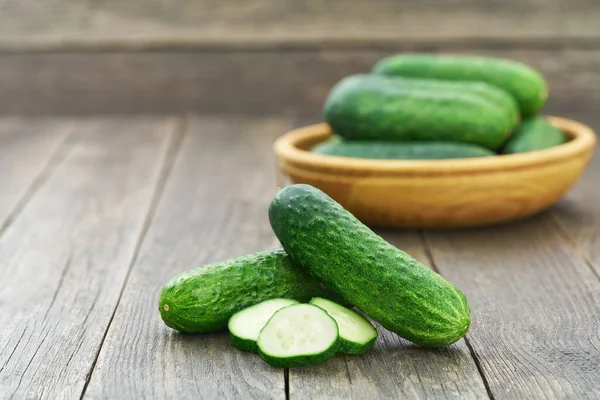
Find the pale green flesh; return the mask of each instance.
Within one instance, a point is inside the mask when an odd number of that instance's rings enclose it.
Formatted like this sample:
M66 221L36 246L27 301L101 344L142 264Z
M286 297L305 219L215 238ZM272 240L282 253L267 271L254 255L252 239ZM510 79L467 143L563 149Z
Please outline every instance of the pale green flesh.
M347 308L326 299L319 297L311 299L310 303L324 309L330 316L334 318L338 325L339 329L339 337L347 341L359 344L365 344L377 337L377 331L369 321L359 314Z
M233 315L229 321L228 328L231 333L239 338L257 341L260 332L268 321L273 315L277 311L282 308L294 304L299 304L296 300L278 298L265 301L251 307L245 309Z
M271 356L283 358L319 354L327 351L337 344L338 336L338 327L334 319L327 314L323 309L309 304L296 304L281 309L274 314L261 331L258 340L258 346L262 352Z

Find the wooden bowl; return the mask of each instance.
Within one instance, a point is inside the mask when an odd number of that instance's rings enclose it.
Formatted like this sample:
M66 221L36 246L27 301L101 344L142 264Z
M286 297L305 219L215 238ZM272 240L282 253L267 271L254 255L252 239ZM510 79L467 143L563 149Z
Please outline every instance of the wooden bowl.
M534 214L550 206L562 197L578 179L591 159L596 142L596 136L590 128L578 122L556 117L549 117L550 121L571 139L564 144L540 151L510 155L464 159L432 160L385 160L338 157L311 153L310 148L332 136L329 126L324 123L293 130L277 139L274 148L283 180L278 182L279 186L294 183L308 183L323 190L367 225L379 227L414 228L453 228L489 225L517 219Z

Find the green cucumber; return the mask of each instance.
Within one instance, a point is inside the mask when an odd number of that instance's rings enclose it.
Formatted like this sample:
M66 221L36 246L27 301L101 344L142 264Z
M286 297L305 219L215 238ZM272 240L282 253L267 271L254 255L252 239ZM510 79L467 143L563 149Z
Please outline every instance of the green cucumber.
M545 118L540 116L522 122L516 129L511 138L506 144L503 150L503 154L521 153L545 149L563 144L566 140L564 133L555 127Z
M459 83L390 77L381 75L358 75L344 78L331 91L325 103L324 110L325 119L334 132L347 139L360 139L398 141L439 141L462 142L478 145L494 150L502 145L518 122L518 113L513 98L498 88L480 83L464 82Z
M470 325L470 311L465 295L451 283L404 252L395 247L376 234L325 193L311 185L297 184L281 188L269 206L269 219L274 232L286 251L296 263L382 326L419 345L433 347L445 346L455 342L465 335Z
M312 152L320 154L345 157L379 159L402 159L407 160L430 159L444 159L463 158L484 157L496 155L490 150L473 144L453 142L400 142L378 141L345 140L339 136L335 136L330 139L321 143L313 148Z
M277 311L269 320L260 333L257 342L260 356L272 367L302 367L322 364L335 355L339 347L339 336L337 323L327 312L320 308L309 304L298 304L285 307Z
M361 354L369 350L374 344L378 335L377 331L369 321L358 313L329 300L317 297L311 299L310 303L324 309L330 316L334 318L338 325L340 341L340 351L348 354L357 355Z
M548 96L548 86L542 75L534 69L525 64L511 60L488 57L457 55L408 54L401 54L388 57L381 60L374 66L373 73L386 75L408 77L458 81L480 81L501 88L513 96L519 105L522 116L526 118L536 114L544 105Z
M501 108L507 112L512 120L516 121L520 120L520 111L519 106L514 98L509 93L502 89L484 82L472 81L454 81L450 80L410 78L397 76L390 76L398 82L403 82L404 85L410 85L411 88L427 91L442 91L466 93L478 96L484 100Z
M235 313L230 319L228 323L228 328L231 340L234 345L241 350L258 353L257 341L260 331L275 312L284 307L298 303L297 301L289 299L278 298L264 301L260 303Z
M257 253L203 266L184 272L170 280L163 288L159 300L159 310L162 318L166 325L181 332L188 333L201 333L221 330L226 328L228 321L236 312L269 299L278 298L288 298L303 302L309 301L314 296L333 297L332 293L319 282L298 268L284 251L280 249ZM336 301L344 301L337 297L333 296Z

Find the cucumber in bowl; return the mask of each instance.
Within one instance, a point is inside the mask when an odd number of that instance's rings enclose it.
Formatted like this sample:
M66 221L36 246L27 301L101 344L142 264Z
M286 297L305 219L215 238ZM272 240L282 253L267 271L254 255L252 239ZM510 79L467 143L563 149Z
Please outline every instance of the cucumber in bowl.
M340 343L340 351L348 354L357 355L364 353L370 349L374 344L378 335L377 331L369 321L361 315L356 312L324 298L316 297L311 299L310 303L323 309L332 317L336 320L339 329Z
M319 307L308 304L295 304L280 309L271 317L260 333L257 342L260 356L272 367L302 367L322 364L334 356L340 347L338 324L326 311Z
M257 341L260 332L265 325L275 312L284 307L299 303L291 299L279 298L268 300L247 308L236 313L231 317L228 323L228 327L232 343L239 349L251 352L258 353Z

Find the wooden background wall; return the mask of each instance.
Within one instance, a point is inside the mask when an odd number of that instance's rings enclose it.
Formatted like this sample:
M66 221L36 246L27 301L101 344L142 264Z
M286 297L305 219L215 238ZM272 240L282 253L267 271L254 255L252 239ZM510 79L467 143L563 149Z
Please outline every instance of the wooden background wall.
M539 68L550 81L551 99L546 112L574 116L593 113L600 96L600 2L596 0L370 0L115 0L93 1L49 0L0 0L0 114L158 114L189 113L297 115L318 119L322 102L330 87L344 75L368 70L377 59L394 52L421 51L476 53L518 59Z

